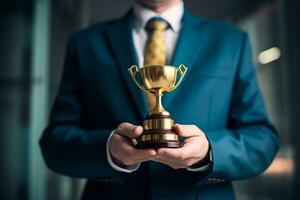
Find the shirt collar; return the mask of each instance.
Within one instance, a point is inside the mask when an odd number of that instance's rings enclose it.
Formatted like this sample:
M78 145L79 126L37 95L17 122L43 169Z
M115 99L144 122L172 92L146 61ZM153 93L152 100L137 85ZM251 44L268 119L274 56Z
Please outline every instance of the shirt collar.
M161 13L157 13L150 9L142 6L136 3L135 3L133 7L134 19L134 27L138 32L144 29L144 26L145 28L147 22L153 17L160 17L167 21L170 25L172 30L175 32L179 32L179 31L181 27L181 20L183 16L184 10L184 6L183 1L180 1L179 3L175 5Z

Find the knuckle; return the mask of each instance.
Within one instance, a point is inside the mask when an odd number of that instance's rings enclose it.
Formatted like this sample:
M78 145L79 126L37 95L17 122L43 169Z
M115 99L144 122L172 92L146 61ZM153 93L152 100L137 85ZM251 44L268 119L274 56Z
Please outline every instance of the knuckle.
M121 131L124 125L124 123L120 123L122 124L118 124L120 125L118 126L116 131Z
M188 167L192 165L194 163L191 161L187 161L184 163L185 167Z
M185 160L185 155L184 154L180 154L179 156L178 154L178 160L182 161Z
M189 166L188 163L189 165L188 161L185 161L181 164L185 167Z
M149 151L148 156L151 157L156 156L156 152L154 151Z
M201 132L199 131L201 130L197 127L199 126L193 125L192 126L193 130L197 133Z
M129 160L125 159L123 159L122 162L124 165L129 165Z
M122 163L125 165L130 165L129 162L129 160L127 159L122 159Z
M119 130L122 130L127 127L129 123L128 122L124 122L120 124L119 125L117 129Z
M124 127L125 127L129 125L129 123L128 122L124 122L120 124Z
M115 145L115 143L118 143L120 139L120 135L116 134L113 134L110 141L110 145Z
M123 164L129 166L129 165L133 165L133 161L129 159L124 159L123 162Z
M194 129L198 129L198 125L197 127L194 123L192 126Z

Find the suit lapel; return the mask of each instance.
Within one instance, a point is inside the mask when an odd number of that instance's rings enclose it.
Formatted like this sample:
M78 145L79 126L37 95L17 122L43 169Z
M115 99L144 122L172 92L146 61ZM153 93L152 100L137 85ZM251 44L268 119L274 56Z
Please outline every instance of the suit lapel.
M137 109L137 111L142 120L147 112L147 104L145 96L141 90L135 85L129 74L127 69L132 65L138 63L137 56L133 43L132 32L132 28L133 16L131 10L126 16L110 25L107 30L107 35L115 57L126 86L131 94L132 100ZM193 67L193 64L196 59L205 49L203 48L207 34L205 30L201 28L202 21L198 18L194 17L186 10L185 10L182 22L183 23L171 64L172 65L178 67L181 63L188 67L187 78ZM168 94L164 95L163 103L167 109L172 100L180 90L180 85L179 88ZM181 84L185 84L184 80Z
M129 92L131 95L134 105L137 109L137 111L140 116L142 120L146 114L147 110L147 106L145 97L143 93L135 84L131 78L127 68L134 64L138 64L137 55L133 43L132 32L132 10L126 16L119 20L111 24L107 30L107 35L113 51L115 57L121 73L125 84L129 90Z
M184 15L182 21L182 26L173 57L171 64L175 66L178 66L179 64L183 64L190 68L191 68L194 61L196 57L197 57L198 49L201 45L202 44L198 42L203 42L203 34L204 30L200 30L199 25L201 24L201 20L198 18L194 17L190 14L188 10L185 10Z
M177 67L181 64L184 64L188 69L186 76L188 80L188 74L192 71L193 65L197 57L204 51L205 51L204 46L206 35L206 31L201 27L202 23L202 20L191 15L188 10L185 10L184 15L182 21L182 27L177 43L171 63L171 65ZM180 86L171 93L165 95L163 102L167 109L171 101L178 92L179 94ZM181 84L185 84L184 80Z

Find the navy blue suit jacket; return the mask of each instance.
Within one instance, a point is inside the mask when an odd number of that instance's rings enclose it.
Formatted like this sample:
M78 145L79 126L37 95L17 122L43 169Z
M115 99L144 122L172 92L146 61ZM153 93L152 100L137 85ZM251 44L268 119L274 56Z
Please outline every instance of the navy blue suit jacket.
M183 25L171 65L176 66L183 64L189 68L187 75L180 86L173 92L165 95L163 101L164 105L178 123L187 124L195 124L205 132L210 142L213 156L213 163L212 170L206 174L188 171L184 169L176 170L164 165L153 162L142 163L140 169L133 173L129 174L114 171L107 161L105 148L108 135L122 122L128 122L141 125L147 111L146 101L142 92L136 87L128 73L127 68L133 64L137 64L137 58L132 39L132 12L120 19L96 25L71 35L68 42L63 78L53 107L50 122L43 134L40 143L43 155L49 168L63 175L88 179L83 198L90 199L135 199L146 193L150 194L152 199L234 199L231 181L252 177L264 171L271 162L278 149L278 137L266 114L262 97L257 82L255 68L252 62L250 46L246 33L227 24L195 17L185 10L183 21ZM203 184L208 177L221 178L227 181L222 183L207 185Z

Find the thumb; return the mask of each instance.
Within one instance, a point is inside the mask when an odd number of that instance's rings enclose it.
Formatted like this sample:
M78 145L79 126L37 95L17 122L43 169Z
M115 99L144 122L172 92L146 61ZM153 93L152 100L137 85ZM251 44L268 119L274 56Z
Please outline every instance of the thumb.
M203 132L195 125L187 125L175 124L173 127L175 131L179 136L186 137L200 136Z
M129 138L134 139L140 136L143 132L143 128L140 126L136 126L132 124L125 122L123 123L121 123L116 130L115 133L123 136Z

